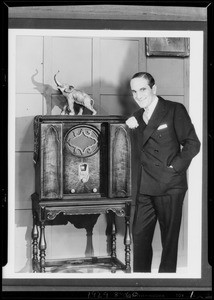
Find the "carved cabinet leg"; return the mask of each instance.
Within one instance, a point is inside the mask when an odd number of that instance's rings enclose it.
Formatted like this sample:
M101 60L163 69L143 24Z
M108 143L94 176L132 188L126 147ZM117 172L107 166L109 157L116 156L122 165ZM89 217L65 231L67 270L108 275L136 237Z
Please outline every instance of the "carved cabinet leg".
M113 212L111 213L112 219L112 223L111 240L111 257L113 260L114 262L114 258L115 259L117 255L116 254L116 230L115 217L115 213ZM117 269L115 265L113 264L111 268L111 273L116 273L116 269Z
M127 210L125 218L125 235L124 239L125 249L125 257L126 273L130 273L131 271L130 258L131 246L130 248L131 243L130 228L130 206L128 203L127 208Z
M45 271L45 259L46 253L45 253L47 244L46 246L45 233L45 226L44 222L41 222L40 227L40 239L39 243L40 255L40 272L44 273Z
M115 213L112 213L112 226L111 241L111 256L112 258L116 258L116 232L115 217Z
M93 228L89 227L91 228L86 228L87 236L87 243L86 247L85 254L86 257L90 257L94 256L93 242L92 238L93 234Z
M33 258L32 262L33 268L33 272L37 272L36 271L38 260L38 240L39 234L38 229L36 215L34 211L33 216L33 223L32 236L33 244L32 242L33 246Z

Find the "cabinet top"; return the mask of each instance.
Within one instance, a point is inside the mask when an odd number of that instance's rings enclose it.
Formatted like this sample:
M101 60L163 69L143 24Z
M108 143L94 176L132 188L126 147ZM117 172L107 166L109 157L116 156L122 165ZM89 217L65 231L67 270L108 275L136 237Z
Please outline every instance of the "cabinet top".
M38 115L33 119L37 122L52 122L56 123L67 122L72 122L74 121L79 123L90 122L94 123L97 122L126 122L124 121L128 118L124 116L114 115L104 116L98 115L94 116L90 115L82 115L80 116L76 115L72 116L68 115Z

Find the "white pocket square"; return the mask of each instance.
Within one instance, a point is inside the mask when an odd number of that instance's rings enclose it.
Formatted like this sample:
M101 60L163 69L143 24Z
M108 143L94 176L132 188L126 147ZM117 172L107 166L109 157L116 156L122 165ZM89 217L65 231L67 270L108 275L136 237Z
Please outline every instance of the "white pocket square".
M167 124L163 124L161 125L156 129L159 130L169 127L167 125Z

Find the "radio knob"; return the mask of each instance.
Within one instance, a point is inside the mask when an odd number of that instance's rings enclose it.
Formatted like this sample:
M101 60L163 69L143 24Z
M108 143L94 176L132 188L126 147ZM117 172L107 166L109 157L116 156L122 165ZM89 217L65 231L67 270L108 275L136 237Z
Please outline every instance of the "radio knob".
M93 188L93 192L96 193L97 192L97 188Z
M71 192L72 194L75 193L75 189L71 189Z

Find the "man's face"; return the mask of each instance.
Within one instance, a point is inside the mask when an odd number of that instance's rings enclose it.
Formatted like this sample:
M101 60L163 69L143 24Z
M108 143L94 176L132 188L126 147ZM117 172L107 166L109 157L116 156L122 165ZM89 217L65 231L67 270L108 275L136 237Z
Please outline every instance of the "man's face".
M155 98L156 90L156 86L154 85L151 89L150 86L148 84L148 80L142 77L138 77L140 78L135 78L131 80L130 84L132 92L133 97L136 102L141 108L145 108L149 106Z

